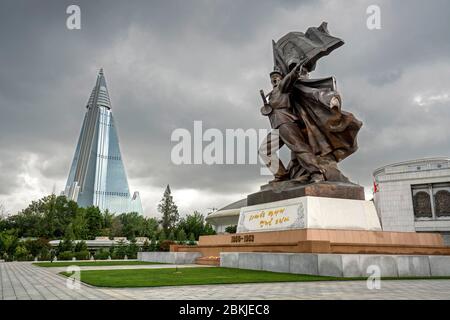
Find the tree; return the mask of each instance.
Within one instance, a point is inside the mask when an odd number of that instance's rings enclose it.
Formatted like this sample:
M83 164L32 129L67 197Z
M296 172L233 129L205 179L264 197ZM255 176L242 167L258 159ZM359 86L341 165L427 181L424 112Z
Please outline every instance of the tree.
M139 250L139 248L137 244L135 239L131 240L127 248L127 249L126 253L128 258L132 259L136 259L137 257L137 253Z
M119 216L114 216L111 226L109 236L111 238L119 236L122 236L122 232L123 226Z
M19 240L16 235L14 230L9 230L0 233L0 256L6 256L7 260L13 257L17 246L18 246Z
M133 239L137 236L143 236L145 229L145 218L136 212L129 213L124 213L119 216L122 226L122 235L129 239Z
M87 245L85 241L80 241L78 242L77 242L74 248L74 252L81 252L88 251L88 249Z
M114 218L114 214L109 212L109 210L107 209L103 212L102 217L102 227L105 228L111 228L112 226L112 222Z
M143 236L150 238L157 234L158 229L159 225L158 220L154 218L146 218L144 222L144 231L142 235Z
M164 230L161 230L160 234L159 232L158 241L160 242L165 241L167 238L165 233Z
M24 244L19 244L16 248L14 254L14 258L20 261L23 261L28 259L29 253L27 249Z
M86 210L83 208L78 208L77 212L74 219L72 223L72 230L74 235L74 239L88 239L88 222L86 218Z
M102 227L101 232L100 230L101 235L106 235L110 236L111 235L111 231L113 224L113 223L115 216L112 212L111 214L107 208L102 214Z
M17 231L19 237L36 237L44 233L48 233L48 230L43 230L44 216L44 212L39 212L26 209L16 215L9 217L10 227L15 228Z
M56 196L54 194L43 198L38 201L37 206L32 207L29 209L38 209L34 212L38 212L43 214L43 228L45 232L46 230L48 236L52 238L60 238L64 236L67 225L72 221L76 214L78 209L78 206L76 202L69 200L64 196Z
M152 237L150 245L150 251L156 251L157 249L158 244L156 240L156 235Z
M73 224L71 223L69 223L66 228L65 230L64 237L65 239L74 240L76 239L73 229Z
M187 240L187 237L185 232L184 229L182 229L178 231L177 236L177 241L182 244Z
M73 242L69 239L65 239L59 242L57 251L58 255L63 252L72 251L73 251L74 245L73 247Z
M195 239L198 239L200 235L208 235L215 234L215 232L211 225L205 221L205 219L203 215L197 211L194 211L194 214L188 215L179 222L178 228L184 230L186 234L194 234Z
M127 253L128 246L126 244L124 240L119 240L121 241L118 241L116 248L115 246L114 254L114 258L121 259L125 258L124 257Z
M93 206L86 208L85 216L87 223L87 238L89 239L93 239L100 234L100 231L102 227L102 216L100 211L98 207L94 207Z
M168 234L176 225L179 219L179 215L177 206L174 202L171 194L171 190L169 185L167 185L163 197L158 206L158 210L162 215L160 222L165 233Z
M18 237L36 237L59 238L64 236L67 226L71 223L78 211L78 206L74 201L70 201L64 196L51 195L42 198L37 201L33 201L28 207L17 214L8 218L9 223L11 227L17 229Z
M48 255L48 253L51 248L51 247L47 239L43 238L40 238L36 240L26 240L24 244L29 252L33 257L43 256L44 255Z

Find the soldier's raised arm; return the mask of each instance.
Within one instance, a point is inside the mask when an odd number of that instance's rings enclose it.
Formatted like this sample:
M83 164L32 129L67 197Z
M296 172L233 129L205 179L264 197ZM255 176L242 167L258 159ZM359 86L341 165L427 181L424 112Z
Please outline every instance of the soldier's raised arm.
M294 84L299 77L299 73L302 67L302 65L301 64L297 64L297 66L292 69L281 81L279 85L280 89L283 93L287 93L290 92Z

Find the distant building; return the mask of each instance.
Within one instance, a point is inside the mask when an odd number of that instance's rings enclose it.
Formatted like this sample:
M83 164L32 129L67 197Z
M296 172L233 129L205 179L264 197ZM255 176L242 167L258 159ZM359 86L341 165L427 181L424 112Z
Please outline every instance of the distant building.
M82 127L65 189L62 193L70 199L76 201L80 207L98 206L101 211L108 209L111 213L136 212L142 215L143 211L138 191L131 195L119 146L117 131L111 109L111 104L104 74L102 68L98 75L97 80L86 106L87 110Z
M82 241L86 243L86 245L90 250L104 248L108 248L122 244L127 245L131 243L126 237L114 237L112 240L108 237L96 237L95 240L73 240L73 243L76 244ZM150 241L147 237L136 237L135 240L137 246L143 246L145 243ZM58 247L61 240L53 240L48 243L53 247Z
M205 220L213 226L214 230L218 233L224 233L226 228L226 227L235 225L237 226L239 220L240 210L243 207L247 206L247 198L243 199L228 205L208 215Z
M383 230L387 231L424 232L436 232L441 233L446 244L450 244L450 158L428 158L397 163L382 167L374 171L375 190L374 199L377 210L381 220Z

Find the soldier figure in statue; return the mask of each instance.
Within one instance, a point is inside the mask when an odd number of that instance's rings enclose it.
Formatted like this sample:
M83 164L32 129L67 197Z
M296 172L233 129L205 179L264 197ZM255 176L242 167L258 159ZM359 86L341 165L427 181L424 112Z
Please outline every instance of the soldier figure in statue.
M306 33L298 32L291 32L280 39L277 43L273 42L274 64L274 70L270 75L273 90L266 96L261 89L264 105L261 111L263 115L268 116L273 130L261 145L259 152L262 159L276 177L272 182L291 181L306 183L326 181L343 182L350 182L337 168L337 163L357 150L357 134L362 125L352 114L341 110L341 97L337 91L334 77L319 79L309 79L309 72L313 71L317 60L344 44L342 40L334 37L329 34L326 23L322 23L318 28L309 28ZM291 150L291 160L287 168L283 164L276 153L284 144Z

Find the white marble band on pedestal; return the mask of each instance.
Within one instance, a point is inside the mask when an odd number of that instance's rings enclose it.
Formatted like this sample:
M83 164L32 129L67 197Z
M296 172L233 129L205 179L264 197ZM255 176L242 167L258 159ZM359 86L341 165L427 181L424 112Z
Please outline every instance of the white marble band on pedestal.
M381 226L373 201L342 199L307 196L302 197L250 206L241 208L237 233L248 232L277 231L296 229L334 229L359 230L382 231Z

